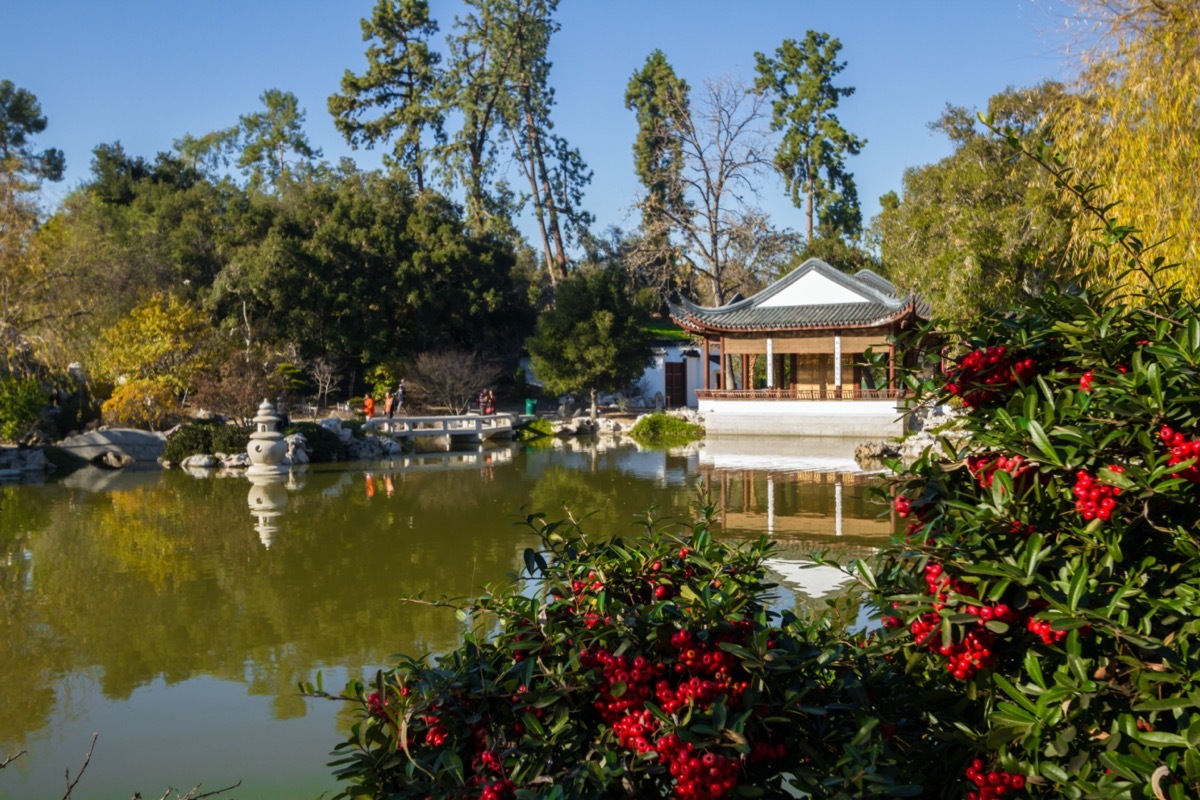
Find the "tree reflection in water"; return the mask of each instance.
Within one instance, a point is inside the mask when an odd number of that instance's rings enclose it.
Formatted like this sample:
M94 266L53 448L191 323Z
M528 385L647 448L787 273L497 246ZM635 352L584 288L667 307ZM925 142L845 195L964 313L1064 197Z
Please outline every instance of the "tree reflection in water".
M143 688L158 692L240 690L266 703L240 702L247 710L188 720L190 737L219 740L244 757L226 766L246 782L245 797L285 797L263 749L278 750L291 766L289 792L297 785L331 788L325 751L297 756L294 722L307 715L319 717L316 738L333 746L332 714L343 729L352 722L340 708L312 715L312 701L299 698L294 687L320 669L339 677L366 675L396 654L450 650L462 630L450 611L399 601L403 595L465 596L520 569L522 550L535 541L516 523L533 510L560 517L566 504L592 535L635 533L639 517L652 507L655 519L690 521L706 486L725 522L727 536L756 536L770 524L789 552L831 540L834 478L800 478L791 473L703 467L695 451L679 454L574 444L429 465L414 459L324 470L315 466L289 487L267 549L256 531L245 478L196 478L181 472L77 475L41 486L6 486L0 492L0 652L6 678L0 684L0 753L38 743L18 773L0 775L0 797L45 794L77 756L62 741L100 703L121 707ZM842 478L844 524L861 532L845 538L861 546L888 527L860 497L858 478ZM88 793L115 794L148 762L101 748ZM153 740L159 727L180 722L140 718L137 736ZM200 763L194 773L215 781ZM119 783L104 787L106 773Z

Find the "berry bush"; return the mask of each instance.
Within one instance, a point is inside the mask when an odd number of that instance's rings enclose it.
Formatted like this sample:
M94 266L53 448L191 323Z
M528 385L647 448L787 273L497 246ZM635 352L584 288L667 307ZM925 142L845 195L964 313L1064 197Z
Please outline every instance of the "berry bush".
M707 520L681 530L647 528L641 537L590 542L573 522L548 522L534 515L527 521L541 538L542 548L526 550L526 581L497 588L457 612L471 629L460 648L437 659L406 659L365 687L354 682L343 696L358 704L361 717L337 752L337 775L349 784L343 796L393 798L656 797L703 800L731 797L793 797L796 789L817 796L865 797L895 795L903 766L874 732L880 717L870 685L887 683L885 662L868 659L865 639L849 635L831 620L805 622L773 611L763 563L772 550L766 541L739 547L713 540Z
M924 783L930 793L949 797L1200 798L1200 497L1197 491L1200 428L1200 308L1172 293L1154 291L1136 299L1051 289L1028 307L956 333L966 355L949 361L944 376L916 385L927 403L963 399L961 450L943 441L895 481L893 507L910 522L905 540L894 545L875 567L873 597L884 613L879 653L902 664L923 700L905 713L912 736L897 746L925 754L938 753L959 785Z

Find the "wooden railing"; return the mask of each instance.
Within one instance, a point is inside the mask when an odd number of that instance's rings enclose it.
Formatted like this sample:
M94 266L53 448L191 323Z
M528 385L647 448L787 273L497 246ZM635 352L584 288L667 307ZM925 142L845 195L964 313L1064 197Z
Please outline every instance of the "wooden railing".
M696 394L699 399L734 400L895 400L909 397L910 393L902 389L864 389L857 387L809 389L775 388L719 390L697 390Z

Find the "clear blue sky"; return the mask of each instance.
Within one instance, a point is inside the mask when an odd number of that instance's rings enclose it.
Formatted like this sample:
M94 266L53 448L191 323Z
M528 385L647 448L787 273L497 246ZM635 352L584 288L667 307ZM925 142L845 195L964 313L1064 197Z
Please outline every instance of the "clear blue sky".
M623 105L626 82L654 48L663 49L679 75L696 88L708 77L753 77L754 51L771 52L786 38L801 39L809 28L841 39L846 67L839 83L857 88L838 113L845 128L869 141L861 155L850 160L867 218L877 212L879 195L900 188L904 168L936 161L950 151L944 139L926 128L948 103L982 107L988 97L1008 86L1024 86L1068 74L1056 33L1063 25L1053 0L822 0L562 0L559 16L562 28L552 43L557 129L580 150L595 174L584 205L597 217L598 231L611 224L635 227L630 208L639 188L632 171L633 116ZM336 133L325 106L346 68L361 72L365 62L358 19L370 13L374 0L205 0L199 3L170 0L10 0L3 14L0 76L36 93L50 124L37 143L66 151L67 179L46 192L49 206L87 177L94 145L119 140L130 154L151 157L185 133L199 134L235 124L240 115L260 109L259 94L269 87L294 92L307 112L307 134L330 161L347 154L365 168L379 165L378 151L352 151ZM762 204L780 225L802 229L801 212L792 208L777 181L768 180L762 188ZM446 34L461 7L457 0L430 0L431 11Z

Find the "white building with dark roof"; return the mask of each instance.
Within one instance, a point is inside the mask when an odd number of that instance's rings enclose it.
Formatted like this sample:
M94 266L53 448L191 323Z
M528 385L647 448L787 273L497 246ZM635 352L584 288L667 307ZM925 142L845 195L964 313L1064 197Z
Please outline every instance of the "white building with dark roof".
M891 338L928 316L928 308L915 294L900 298L891 282L866 269L849 276L819 259L811 259L753 296L715 307L701 307L685 299L669 308L673 321L702 340L708 363L695 397L710 434L780 434L874 438L902 435L904 392L896 380L897 353ZM887 355L886 367L872 368L863 357L866 350Z

